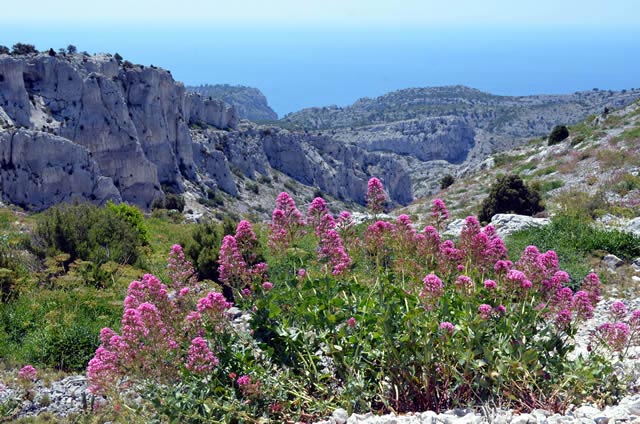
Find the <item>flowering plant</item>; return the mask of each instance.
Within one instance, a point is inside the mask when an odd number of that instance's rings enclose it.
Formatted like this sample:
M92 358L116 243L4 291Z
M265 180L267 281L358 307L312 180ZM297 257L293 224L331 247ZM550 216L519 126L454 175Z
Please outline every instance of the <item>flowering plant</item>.
M603 354L570 360L571 340L579 323L592 317L594 305L600 300L600 281L594 273L587 276L577 292L566 286L570 276L559 268L557 253L528 246L518 260L510 262L505 245L492 226L482 228L475 217L468 217L459 240L444 240L437 230L449 216L444 203L435 201L431 224L419 231L406 214L392 222L378 221L357 228L343 211L336 222L323 199L314 199L304 220L290 195L280 193L271 225L257 236L249 222L241 221L234 236L226 236L220 249L219 283L233 289L232 299L198 284L178 248L172 249L171 282L166 285L150 274L130 284L120 334L105 328L101 334L101 343L87 370L94 391L104 393L108 387L129 387L137 382L151 385L145 396L152 400L156 413L177 421L224 419L313 420L334 405L355 411L382 410L404 411L437 410L489 401L513 404L520 408L559 408L601 388L600 376L609 371ZM640 314L617 304L611 309L619 323L599 329L594 339L598 349L621 351L636 339ZM378 180L369 183L372 209L378 212L384 190ZM244 309L231 312L232 302Z

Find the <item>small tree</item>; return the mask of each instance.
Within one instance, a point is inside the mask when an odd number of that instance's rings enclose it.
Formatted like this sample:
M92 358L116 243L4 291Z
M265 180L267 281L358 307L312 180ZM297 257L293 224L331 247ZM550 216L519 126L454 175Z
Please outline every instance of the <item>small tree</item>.
M453 184L455 180L454 181L454 177L450 174L445 174L440 181L440 187L441 189L445 189Z
M21 55L34 54L38 52L34 45L21 43L17 43L13 45L12 52L13 55Z
M77 52L77 47L74 45L71 44L67 46L66 50L68 54L76 54Z
M3 45L0 45L0 54L10 54L10 49L7 47Z
M114 58L118 64L122 64L121 63L123 59L123 58L120 54L116 52L114 56Z
M48 52L48 55L54 57L56 56L56 53L51 47Z
M568 128L564 125L556 125L552 130L548 138L548 145L550 146L561 142L569 137L569 132Z
M483 201L480 213L478 217L483 222L490 222L494 215L500 213L512 213L531 216L544 210L539 192L532 188L528 187L518 175L500 176L492 187L488 197Z

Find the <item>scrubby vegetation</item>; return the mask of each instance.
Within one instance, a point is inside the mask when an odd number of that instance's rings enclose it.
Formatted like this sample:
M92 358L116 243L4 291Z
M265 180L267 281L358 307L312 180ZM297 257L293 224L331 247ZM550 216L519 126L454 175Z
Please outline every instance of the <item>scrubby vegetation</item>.
M51 208L42 214L38 219L33 246L40 255L52 257L62 253L69 254L68 261L72 262L78 259L91 261L99 265L111 261L124 264L134 264L140 255L140 249L147 241L147 230L144 226L141 212L136 208L125 204L119 205L109 205L105 208L99 208L90 204L79 204L77 205L62 205Z
M430 214L431 225L417 231L406 214L390 222L373 220L357 226L347 211L333 218L323 198L315 198L304 217L290 196L280 194L269 226L252 225L247 221L185 225L139 215L131 206L111 205L101 208L78 205L51 209L32 220L34 241L26 236L13 241L27 251L39 240L68 240L42 249L45 267L34 280L14 265L19 288L11 289L0 314L0 354L10 366L80 370L89 363L87 372L94 394L106 395L109 403L100 410L100 419L118 422L202 422L313 421L338 406L353 412L438 410L489 402L522 409L543 408L561 410L584 399L614 399L625 382L610 378L610 355L623 353L640 327L638 312L623 319L628 333L622 341L618 327L602 327L593 337L593 354L570 361L571 339L581 321L590 317L601 290L599 278L580 265L594 249L604 249L626 259L640 255L638 240L628 234L601 231L584 225L584 217L558 217L549 227L518 233L504 244L491 226L482 229L477 219L468 217L459 240L444 240L439 232L450 216L442 200L434 201ZM83 214L107 222L119 219L141 242L135 267L114 262L93 262L58 246L89 245L88 240L69 239L67 228L83 223ZM375 178L369 184L368 205L375 215L386 205L384 188ZM0 249L1 266L11 263L11 255ZM142 400L133 401L125 393L133 387ZM0 219L0 228L9 228L9 221Z
M440 187L441 189L445 189L453 184L455 181L454 177L450 174L447 174L443 176L440 181Z
M548 145L552 145L557 144L563 141L569 137L569 131L566 125L556 125L552 130L548 137Z
M482 222L490 222L492 217L496 214L501 213L513 213L531 216L544 210L539 192L533 188L526 185L518 175L499 176L491 189L487 198L482 202L479 218Z

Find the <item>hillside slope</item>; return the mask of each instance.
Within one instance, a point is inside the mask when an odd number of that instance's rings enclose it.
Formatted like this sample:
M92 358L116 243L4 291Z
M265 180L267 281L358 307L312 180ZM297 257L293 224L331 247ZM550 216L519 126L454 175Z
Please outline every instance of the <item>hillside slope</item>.
M546 138L537 138L511 151L494 154L478 165L461 168L455 178L455 183L449 187L417 201L402 211L424 216L427 212L431 199L437 196L445 200L454 215L461 218L478 213L480 204L498 175L517 174L530 183L539 187L543 194L547 211L551 213L570 210L581 210L604 222L623 221L640 216L640 101L606 115L595 115L569 128L571 136L559 144L548 146Z

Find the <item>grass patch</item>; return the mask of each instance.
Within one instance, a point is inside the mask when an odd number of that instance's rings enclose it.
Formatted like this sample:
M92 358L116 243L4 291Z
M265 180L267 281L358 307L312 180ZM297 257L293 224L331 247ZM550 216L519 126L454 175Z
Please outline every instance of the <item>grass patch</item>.
M536 245L541 251L555 250L559 257L560 267L570 274L572 288L578 287L590 270L589 257L603 251L613 254L624 259L630 259L640 256L640 237L624 232L602 230L586 224L584 218L576 216L561 215L554 218L549 226L527 229L513 234L506 239L506 245L513 256L509 259L516 261L519 257L516 252L522 252L528 245Z

